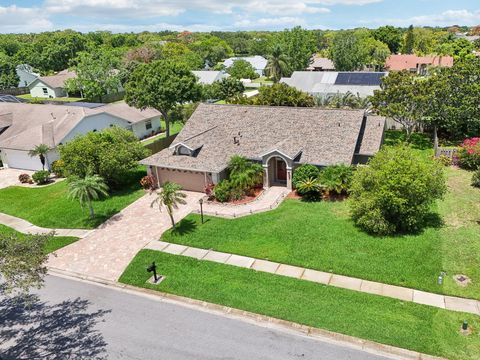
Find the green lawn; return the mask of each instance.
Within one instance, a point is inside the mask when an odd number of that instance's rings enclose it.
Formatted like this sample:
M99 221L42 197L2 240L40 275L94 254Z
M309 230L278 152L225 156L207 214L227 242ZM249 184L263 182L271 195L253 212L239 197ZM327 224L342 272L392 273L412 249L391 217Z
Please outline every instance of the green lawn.
M56 237L50 236L46 244L45 249L46 253L50 253L61 248L70 244L78 240L78 238L74 237ZM21 237L27 236L16 231L13 229L0 224L0 235L10 235L17 234Z
M37 101L48 100L56 101L69 102L75 102L84 101L84 99L79 97L70 97L50 98L43 98L33 97L29 94L24 94L22 95L18 95L17 97L25 99L30 101L33 100Z
M179 122L174 122L170 124L170 131L171 135L178 134L183 127L183 124ZM147 145L152 143L159 139L167 137L165 132L162 133L154 136L142 142L143 145ZM165 130L165 123L162 119L161 122L161 128Z
M144 190L140 186L138 180L146 174L144 168L140 168L132 174L131 184L118 191L112 193L108 198L94 202L94 207L96 215L94 219L90 219L87 207L82 209L78 201L68 199L67 194L67 182L63 181L46 187L36 188L16 187L16 186L0 189L0 212L1 212L24 219L38 226L49 228L77 228L90 229L97 226L139 198L144 194Z
M313 283L236 267L148 250L141 250L119 280L124 283L175 294L245 310L374 341L453 359L478 359L480 355L480 340L478 332L480 321L478 316L452 312L427 306L402 301ZM157 262L159 274L165 275L166 279L159 285L149 285L146 281L151 275L144 270L153 261ZM460 334L459 330L463 320L467 320L475 332L467 337Z

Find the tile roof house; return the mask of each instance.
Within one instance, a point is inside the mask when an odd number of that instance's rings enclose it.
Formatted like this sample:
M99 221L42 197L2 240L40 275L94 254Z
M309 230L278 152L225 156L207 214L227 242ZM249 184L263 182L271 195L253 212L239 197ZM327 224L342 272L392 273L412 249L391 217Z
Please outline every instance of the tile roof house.
M335 67L333 62L330 59L316 55L315 54L312 58L310 65L308 66L306 70L311 71L335 71Z
M307 163L322 167L335 164L351 164L364 163L379 150L383 138L385 118L376 116L367 116L363 110L327 110L316 108L247 106L235 105L200 104L170 147L141 161L141 163L147 165L149 173L156 177L160 185L167 181L172 181L181 185L184 189L202 192L207 184L215 184L225 178L228 161L234 155L240 155L262 164L264 168L264 186L281 185L292 188L291 178L295 168L301 164Z
M76 77L76 73L72 71L67 70L63 70L54 75L48 76L43 76L39 77L29 84L30 93L32 97L43 98L56 98L68 96L64 88L64 84L66 80Z
M230 76L230 75L222 71L204 70L200 70L202 71L192 71L192 72L196 77L197 75L198 81L199 83L205 85L210 85L217 81L219 81Z
M290 78L281 78L280 82L294 87L300 90L308 93L314 96L326 96L330 95L351 93L361 97L365 97L373 95L374 91L380 89L381 78L388 74L385 72L338 72L330 71L326 72L306 71L294 71Z
M140 138L160 129L160 113L152 109L141 110L133 108L122 102L91 108L76 106L28 104L20 103L0 103L0 157L5 167L32 170L38 170L42 168L40 161L28 155L28 151L40 144L47 144L52 150L48 155L49 164L58 158L57 146L65 143L77 136L93 131L99 131L111 126L117 126L129 129Z
M450 56L442 56L438 55L430 56L418 56L413 54L405 55L390 55L387 59L385 65L386 70L391 71L396 71L407 70L422 75L426 74L429 66L452 67L454 59Z
M265 69L268 61L264 57L256 55L255 56L245 57L235 57L229 58L224 61L223 65L227 68L231 67L236 60L244 60L250 63L254 69L256 73L260 76L264 76L265 74Z

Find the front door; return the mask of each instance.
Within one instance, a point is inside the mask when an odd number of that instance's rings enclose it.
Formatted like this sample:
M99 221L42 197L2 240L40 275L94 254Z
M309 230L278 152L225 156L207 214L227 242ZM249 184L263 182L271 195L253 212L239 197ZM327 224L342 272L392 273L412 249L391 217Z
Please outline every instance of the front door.
M277 170L277 180L280 181L286 181L287 179L287 172L286 165L285 161L278 159L280 160L277 160L276 168Z

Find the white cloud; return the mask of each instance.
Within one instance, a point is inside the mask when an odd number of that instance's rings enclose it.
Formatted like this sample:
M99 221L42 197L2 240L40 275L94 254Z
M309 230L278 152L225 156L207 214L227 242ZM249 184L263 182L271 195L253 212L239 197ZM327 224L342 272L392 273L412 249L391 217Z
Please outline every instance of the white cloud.
M29 8L19 7L13 5L5 7L0 6L0 33L20 33L37 32L49 30L53 28L52 22L44 15L42 10L38 8Z
M323 13L328 13L331 11L327 8L323 7L310 6L310 1L302 2L295 2L287 3L282 1L278 3L274 1L255 0L248 3L246 7L248 11L253 13L258 12L267 13L273 15L283 15L287 14L292 15L308 14Z
M464 25L470 26L473 25L477 25L480 21L480 10L471 11L463 9L461 10L448 10L438 14L422 15L406 18L377 19L371 20L364 20L360 22L363 24L389 24L401 26L408 26L412 24L420 26L435 26Z
M304 19L296 17L279 17L275 18L271 18L249 19L245 19L234 22L234 27L243 28L260 28L262 29L270 27L285 26L292 26L301 25L305 23Z

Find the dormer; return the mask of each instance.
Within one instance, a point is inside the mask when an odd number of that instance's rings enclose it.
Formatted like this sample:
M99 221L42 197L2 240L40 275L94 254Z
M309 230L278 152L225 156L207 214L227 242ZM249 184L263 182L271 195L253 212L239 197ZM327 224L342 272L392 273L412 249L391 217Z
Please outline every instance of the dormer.
M170 147L174 149L174 155L189 156L194 157L196 156L203 145L203 144L199 146L190 146L184 143L180 142Z

